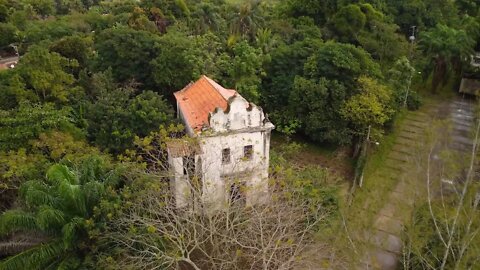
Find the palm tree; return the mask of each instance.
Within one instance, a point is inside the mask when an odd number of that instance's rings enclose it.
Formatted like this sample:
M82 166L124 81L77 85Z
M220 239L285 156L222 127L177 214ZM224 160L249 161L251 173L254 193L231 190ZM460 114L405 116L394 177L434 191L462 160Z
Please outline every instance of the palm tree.
M194 22L198 33L204 33L210 30L212 31L216 31L219 29L222 19L220 15L220 8L211 3L203 2L198 4L198 5L194 12L192 17L197 18Z
M472 53L475 41L465 30L459 30L440 24L433 29L422 33L420 37L420 44L421 48L425 54L431 57L434 66L432 82L432 92L435 92L440 83L441 82L445 82L448 69L452 67L458 72L460 60L465 59Z
M255 37L256 31L257 29L263 21L263 5L261 0L248 0L240 6L236 15L232 21L231 29L232 35L241 35L246 36L252 39Z
M255 39L258 47L261 48L262 52L266 55L266 54L271 53L270 52L274 46L276 41L273 35L272 36L272 31L268 28L262 28L257 31Z
M115 185L118 178L116 173L106 172L101 159L97 157L90 157L75 171L64 165L57 164L50 167L47 172L45 180L35 180L24 183L20 189L21 198L24 205L21 209L9 210L0 216L0 237L3 237L20 233L29 233L46 238L42 243L29 248L0 262L0 269L75 269L80 266L82 257L88 252L88 239L87 224L91 224L94 213L94 207L98 205L105 192L107 186Z

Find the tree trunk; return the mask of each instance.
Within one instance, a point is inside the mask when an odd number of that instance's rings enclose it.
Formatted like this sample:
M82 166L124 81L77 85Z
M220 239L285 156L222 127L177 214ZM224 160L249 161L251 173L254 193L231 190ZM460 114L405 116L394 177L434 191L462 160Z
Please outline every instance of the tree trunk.
M432 83L432 93L436 93L438 87L443 80L443 79L446 74L446 65L445 61L443 57L438 57L435 61L435 67L433 72Z

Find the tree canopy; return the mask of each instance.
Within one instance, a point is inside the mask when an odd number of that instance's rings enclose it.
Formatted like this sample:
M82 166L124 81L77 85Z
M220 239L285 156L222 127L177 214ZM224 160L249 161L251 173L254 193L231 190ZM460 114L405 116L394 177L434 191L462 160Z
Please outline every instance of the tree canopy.
M334 154L351 156L358 161L358 150L367 153L370 136L381 143L382 135L390 132L397 118L402 119L405 110L418 110L423 96L438 94L448 96L448 91L457 90L461 78L470 68L471 53L480 49L480 6L476 0L372 0L368 1L262 0L235 1L231 0L121 0L111 1L89 0L0 0L0 195L0 241L17 244L5 254L0 246L0 269L109 269L125 267L122 252L133 258L138 255L136 250L113 241L132 240L137 235L155 242L169 243L155 226L143 222L140 227L110 226L116 217L128 222L128 210L150 215L167 207L147 208L147 202L165 203L165 198L148 197L146 191L155 191L157 195L165 195L168 171L163 164L156 164L154 158L165 158L168 137L184 137L184 128L175 117L176 102L173 94L204 74L259 106L276 127L275 133L285 135L288 142L299 139L313 145L339 150ZM272 190L293 184L295 192L302 191L303 199L295 202L309 208L312 200L334 212L339 211L335 193L319 189L316 180L328 178L323 169L289 165L278 152L272 151ZM245 258L254 263L261 261L234 243L222 243L231 258ZM178 250L167 245L159 254L172 257L148 257L160 265L179 261ZM305 210L293 224L299 228L311 221L311 212ZM299 243L296 238L277 240L291 251L291 243ZM238 260L238 269L258 268ZM33 241L19 247L20 239L32 236ZM118 235L108 239L99 236L105 232ZM250 244L256 241L245 236L242 243ZM436 241L434 236L427 234L424 241ZM206 250L214 245L205 242L201 244ZM18 62L13 69L3 63ZM272 255L279 262L288 257ZM425 227L429 220L422 220L417 222ZM206 220L192 219L203 226ZM164 218L173 212L161 212ZM162 220L161 226L173 224ZM216 218L232 218L227 215Z

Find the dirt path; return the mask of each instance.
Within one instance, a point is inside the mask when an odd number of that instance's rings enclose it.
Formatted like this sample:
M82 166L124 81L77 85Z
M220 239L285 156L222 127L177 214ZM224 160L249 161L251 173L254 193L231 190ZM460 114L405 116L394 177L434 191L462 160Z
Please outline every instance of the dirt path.
M447 103L443 102L434 102L427 104L419 111L409 113L401 128L400 132L391 151L385 161L385 165L379 173L387 177L393 177L396 183L395 188L388 194L388 198L382 208L374 216L373 226L370 230L365 232L364 241L368 248L360 264L357 269L380 269L384 270L397 269L402 251L402 242L400 237L404 222L408 221L413 206L418 196L422 196L425 183L419 181L415 176L416 160L422 139L425 135L425 131L431 124L433 120L442 119L450 119L452 126L451 148L462 152L470 149L472 143L469 135L471 129L474 113L474 107L471 101L458 98ZM368 200L364 208L368 212Z

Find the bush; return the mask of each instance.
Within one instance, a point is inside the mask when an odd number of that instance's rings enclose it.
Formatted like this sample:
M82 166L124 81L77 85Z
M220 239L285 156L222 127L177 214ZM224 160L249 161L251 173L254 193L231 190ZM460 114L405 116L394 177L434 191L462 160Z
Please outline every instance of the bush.
M407 100L407 106L408 110L413 110L411 111L418 110L421 105L422 105L422 100L418 93L412 91L409 96Z

